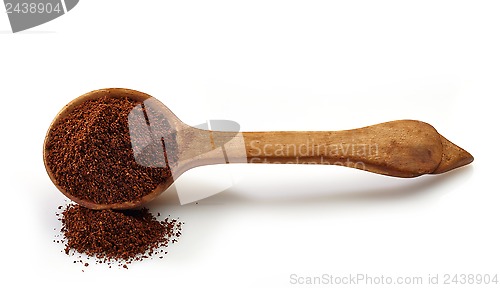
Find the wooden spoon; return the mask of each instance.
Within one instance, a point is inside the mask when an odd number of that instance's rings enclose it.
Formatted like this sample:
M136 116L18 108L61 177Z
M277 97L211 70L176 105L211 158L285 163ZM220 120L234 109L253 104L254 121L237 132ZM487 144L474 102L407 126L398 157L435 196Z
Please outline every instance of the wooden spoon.
M154 123L140 124L140 118L147 118L147 113L159 113L166 119L176 135L176 148L169 147L168 155L177 154L176 161L165 158L164 163L172 170L172 177L141 198L133 201L109 204L100 204L74 197L57 184L55 176L47 165L47 150L48 132L44 144L44 163L49 176L58 189L69 198L79 204L92 209L127 209L139 206L152 200L169 187L182 173L197 166L227 163L268 163L291 164L326 164L346 166L389 176L402 177L414 177L425 174L439 174L471 163L473 159L471 154L444 138L429 124L414 120L401 120L388 122L351 130L337 131L322 131L300 132L296 131L278 132L224 132L197 129L182 122L163 104L151 96L141 92L123 88L112 88L93 91L78 97L64 107L54 119L48 131L76 107L85 101L102 97L127 97L141 103L140 116L137 124L133 122L135 118L129 115L129 127L148 129L153 143L159 144L158 157L164 157L165 145L161 146L161 131L154 131ZM146 166L151 164L139 163Z

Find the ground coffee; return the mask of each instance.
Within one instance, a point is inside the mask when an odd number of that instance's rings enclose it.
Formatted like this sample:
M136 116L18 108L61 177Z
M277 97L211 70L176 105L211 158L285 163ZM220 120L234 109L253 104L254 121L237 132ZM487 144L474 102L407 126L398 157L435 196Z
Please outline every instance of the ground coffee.
M109 204L126 202L139 199L153 190L161 183L166 181L172 175L169 167L147 167L139 164L134 157L129 131L128 118L130 111L142 103L126 98L101 97L95 100L90 100L83 102L62 119L49 131L46 144L46 164L54 176L56 184L70 194L79 199L90 201L97 204ZM167 139L161 139L171 145L175 145L175 139L167 135ZM175 138L174 133L165 133ZM169 129L167 125L161 129ZM148 117L155 117L151 113ZM171 158L175 155L167 155ZM166 121L155 121L161 123Z
M62 223L61 233L63 237L62 242L66 244L65 251L68 255L73 251L99 259L97 262L109 264L109 261L122 261L121 265L127 268L126 263L143 259L158 253L167 253L162 251L170 242L176 242L181 233L182 223L177 219L166 219L159 222L145 207L141 210L125 210L121 211L107 210L92 210L78 205L72 204L67 206L59 216ZM89 264L80 260L85 266Z

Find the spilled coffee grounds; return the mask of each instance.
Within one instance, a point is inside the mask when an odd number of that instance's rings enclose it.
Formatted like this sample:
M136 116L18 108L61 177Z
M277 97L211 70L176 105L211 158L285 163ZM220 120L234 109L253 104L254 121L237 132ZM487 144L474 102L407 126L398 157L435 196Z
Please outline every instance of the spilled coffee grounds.
M125 210L121 211L107 210L92 210L79 205L72 204L67 206L60 215L62 226L61 230L66 253L69 254L73 251L105 261L117 260L127 262L141 260L157 253L160 249L167 247L170 242L176 242L181 233L182 223L177 219L166 219L159 222L145 207L141 210Z
M46 164L52 173L55 183L72 196L98 204L107 204L120 203L137 200L154 190L159 184L164 182L172 175L169 167L147 166L140 165L134 157L129 128L128 118L130 111L142 103L126 98L102 97L94 100L88 100L80 104L51 128L47 136L46 147ZM160 123L161 127L156 127L170 135L163 140L169 145L175 145L175 135L169 131L169 126L165 119L160 119L155 123ZM150 113L149 118L158 116ZM171 158L176 155L167 155Z

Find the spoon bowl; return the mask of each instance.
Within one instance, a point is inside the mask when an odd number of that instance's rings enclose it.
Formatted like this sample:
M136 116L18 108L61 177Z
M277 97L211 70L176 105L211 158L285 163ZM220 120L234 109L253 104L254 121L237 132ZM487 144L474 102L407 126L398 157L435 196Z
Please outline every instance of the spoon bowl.
M53 120L48 131L44 141L43 157L46 170L50 178L58 190L71 200L85 207L92 209L128 209L137 207L152 200L162 192L166 190L174 181L173 177L169 177L165 182L159 184L156 189L153 190L142 198L131 201L108 204L100 204L87 200L78 198L69 193L60 185L53 171L48 165L48 160L47 145L50 138L50 131L69 115L72 112L83 103L92 100L96 100L103 97L120 98L126 97L139 103L143 103L149 99L154 99L150 95L134 90L119 88L114 88L110 89L102 89L89 92L76 98L63 107ZM168 108L163 105L158 105L158 108L163 109L162 113L170 116L173 125L182 123Z

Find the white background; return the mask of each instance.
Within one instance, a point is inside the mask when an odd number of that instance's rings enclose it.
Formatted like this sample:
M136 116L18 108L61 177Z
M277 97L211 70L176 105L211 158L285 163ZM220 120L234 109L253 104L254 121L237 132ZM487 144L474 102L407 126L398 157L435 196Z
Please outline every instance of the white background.
M290 274L302 276L341 275L364 273L374 276L422 276L426 282L428 274L500 273L498 168L498 96L500 92L500 5L495 1L118 1L81 1L68 15L22 33L12 34L6 14L0 14L0 64L1 128L2 234L0 238L2 282L34 285L69 285L77 287L92 285L187 287L217 286L244 287L292 287ZM397 179L336 166L232 165L192 169L180 178L197 189L213 190L229 179L234 183L228 190L194 204L180 206L162 195L149 208L185 221L182 239L170 248L167 257L130 265L130 270L93 265L81 272L82 265L72 264L75 259L60 252L63 246L52 242L60 224L54 214L65 199L47 177L42 160L42 143L49 124L61 107L84 92L106 87L126 87L149 93L163 102L185 122L194 126L208 119L231 119L241 124L242 130L330 130L349 129L396 119L418 119L432 124L441 134L476 156L473 165L442 175L428 175L412 179Z

